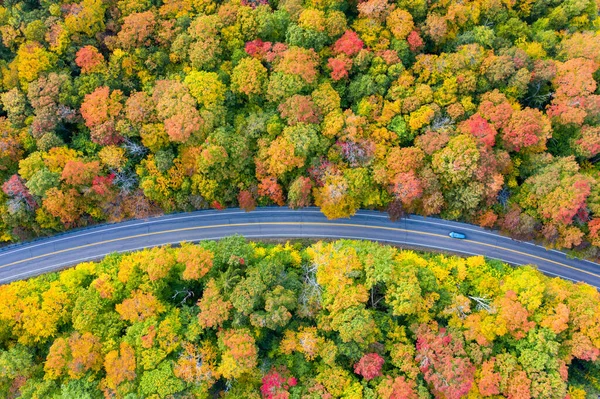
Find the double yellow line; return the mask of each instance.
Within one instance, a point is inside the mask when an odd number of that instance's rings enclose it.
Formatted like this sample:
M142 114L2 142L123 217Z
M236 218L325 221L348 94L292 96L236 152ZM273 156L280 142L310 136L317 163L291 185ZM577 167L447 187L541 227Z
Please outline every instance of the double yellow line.
M0 266L0 269L12 266L26 262L50 256L114 242L157 235L197 230L264 225L268 226L279 225L335 226L342 227L353 227L392 231L423 235L452 240L451 238L445 235L391 227L344 223L303 222L255 222L253 223L240 223L190 227L134 235L91 243L48 253L20 260ZM600 275L559 262L528 253L506 248L500 246L469 240L462 240L465 242L497 249L540 260L551 263L589 275L600 278Z

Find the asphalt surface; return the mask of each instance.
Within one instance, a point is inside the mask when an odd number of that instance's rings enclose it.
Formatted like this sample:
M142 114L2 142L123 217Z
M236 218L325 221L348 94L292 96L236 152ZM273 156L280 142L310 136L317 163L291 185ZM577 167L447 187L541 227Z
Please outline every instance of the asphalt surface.
M433 218L426 218L415 216L392 223L385 214L375 211L361 211L351 218L329 220L316 208L293 210L284 207L260 208L248 213L238 209L229 209L222 211L202 211L169 215L160 217L99 226L4 248L0 252L0 284L25 278L60 269L86 261L99 259L113 252L123 252L161 245L221 238L239 233L250 239L269 238L338 238L361 239L453 252L468 255L482 255L516 265L532 264L547 275L560 277L574 281L583 281L600 289L600 264L584 260L570 259L561 251L549 250L531 243L516 241L476 226ZM447 237L450 231L462 232L468 237L463 240Z

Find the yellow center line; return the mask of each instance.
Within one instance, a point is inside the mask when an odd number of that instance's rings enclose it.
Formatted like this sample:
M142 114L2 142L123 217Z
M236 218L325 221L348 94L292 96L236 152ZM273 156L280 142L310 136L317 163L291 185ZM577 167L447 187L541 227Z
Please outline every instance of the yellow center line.
M451 240L453 239L445 235L391 227L363 225L362 224L340 223L310 222L253 222L249 223L222 224L206 226L199 226L167 230L149 233L145 233L91 243L48 253L24 259L0 266L0 269L30 261L50 256L109 243L150 236L196 230L211 229L231 227L241 227L259 225L295 225L357 227L362 228L403 232L447 239ZM559 262L524 252L490 244L469 240L462 240L465 242L511 252L517 254L545 261L596 277L600 278L600 275Z

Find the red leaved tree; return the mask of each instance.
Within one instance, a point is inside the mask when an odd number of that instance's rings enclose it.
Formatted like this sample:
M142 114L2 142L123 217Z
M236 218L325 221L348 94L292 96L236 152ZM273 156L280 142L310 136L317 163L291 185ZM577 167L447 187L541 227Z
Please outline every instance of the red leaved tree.
M362 376L367 381L371 380L382 375L381 369L384 363L384 359L379 354L375 353L370 353L364 355L354 366L354 372Z
M262 378L261 393L264 399L284 399L289 398L289 389L292 387L297 385L297 379L291 375L289 371L284 365L283 367L273 368Z
M468 358L463 345L463 339L455 333L451 333L442 327L437 332L430 325L422 324L416 329L417 340L416 347L417 351L415 359L420 363L420 369L424 376L425 381L429 383L435 396L443 397L449 399L460 399L469 392L474 382L475 367Z
M105 60L101 53L100 53L96 47L88 45L89 46L85 46L78 50L75 61L76 65L80 67L83 74L87 73L98 72L104 64Z
M237 197L240 208L244 209L247 212L254 210L256 207L256 201L252 193L248 190L243 190L241 191L240 191Z
M364 42L360 38L356 32L349 30L347 30L335 43L333 46L334 53L338 54L342 53L350 57L357 54L364 46Z

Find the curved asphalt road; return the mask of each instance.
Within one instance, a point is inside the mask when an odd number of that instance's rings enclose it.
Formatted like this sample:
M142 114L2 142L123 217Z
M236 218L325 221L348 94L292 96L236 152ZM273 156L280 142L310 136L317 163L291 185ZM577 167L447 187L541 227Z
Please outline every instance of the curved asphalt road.
M568 259L564 253L547 249L530 243L516 241L476 226L442 220L415 216L392 223L385 214L375 211L359 211L354 217L329 221L316 207L293 211L284 207L259 208L248 213L238 209L228 209L224 211L200 211L100 226L0 249L0 284L29 277L82 262L101 258L110 253L130 251L164 244L222 238L234 234L240 234L250 238L296 238L300 237L364 239L454 252L469 255L483 255L516 265L533 264L549 276L557 276L574 281L583 281L600 289L600 265L586 260ZM447 236L450 231L459 231L468 235L466 240L451 239Z

